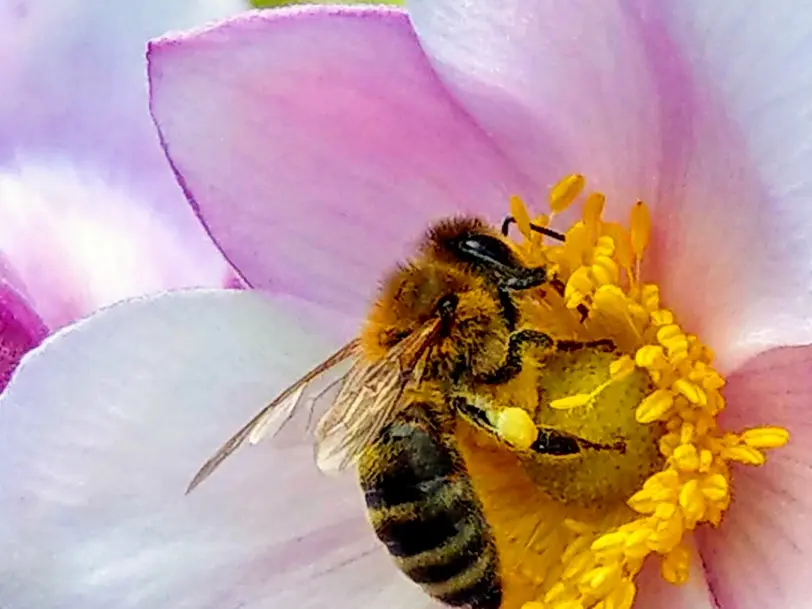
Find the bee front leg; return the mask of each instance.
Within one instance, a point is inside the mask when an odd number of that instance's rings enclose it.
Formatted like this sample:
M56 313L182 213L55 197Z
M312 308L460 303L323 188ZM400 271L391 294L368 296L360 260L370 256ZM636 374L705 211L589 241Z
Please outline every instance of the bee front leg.
M478 376L474 381L481 383L494 385L503 384L515 378L522 371L523 358L525 349L530 346L539 347L543 349L551 348L556 343L550 336L540 331L529 329L523 329L511 334L508 342L505 360L498 368L492 371Z

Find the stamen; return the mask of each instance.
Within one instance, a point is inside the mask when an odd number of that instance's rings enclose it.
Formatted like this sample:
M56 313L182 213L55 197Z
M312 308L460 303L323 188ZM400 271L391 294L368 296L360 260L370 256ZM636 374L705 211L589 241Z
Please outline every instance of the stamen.
M724 378L713 366L713 353L697 336L685 332L676 312L663 304L658 285L641 281L640 266L653 234L650 209L640 200L631 208L629 227L602 220L605 198L601 193L589 193L584 200L581 219L566 231L566 242L545 244L531 227L530 215L519 198L511 198L511 211L525 240L518 248L526 258L548 264L563 291L541 290L525 310L531 322L560 339L613 344L616 351L597 357L588 345L557 363L542 359L538 387L531 387L539 407L532 417L521 408L505 408L494 423L501 436L516 446L529 446L537 433L536 423L583 438L586 446L619 447L639 460L640 482L616 500L611 482L611 470L599 466L612 458L612 450L594 451L558 462L553 455L532 478L537 485L532 518L526 506L518 512L531 523L530 543L523 544L520 560L506 553L505 584L526 592L506 605L526 609L631 609L637 590L634 581L648 555L659 554L662 578L677 585L688 580L692 550L685 535L701 524L718 525L731 500L730 462L760 466L766 461L764 451L780 448L790 441L788 431L776 426L755 427L738 434L721 430L715 418L724 408ZM584 177L574 173L557 184L549 196L553 216L575 203L585 187ZM544 543L536 543L536 529L542 520L546 525ZM521 571L522 585L510 583ZM532 221L546 227L549 217ZM483 494L486 511L492 501Z
M553 213L559 213L567 209L577 198L585 186L585 177L579 174L572 174L559 181L552 189L550 195L550 208Z

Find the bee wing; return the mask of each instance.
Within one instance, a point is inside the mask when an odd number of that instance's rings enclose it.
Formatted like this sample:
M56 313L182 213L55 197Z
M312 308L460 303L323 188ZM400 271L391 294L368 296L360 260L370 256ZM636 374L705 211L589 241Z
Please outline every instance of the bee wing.
M316 461L319 468L326 473L341 471L354 464L362 452L375 438L403 405L401 398L406 385L411 382L418 382L423 372L426 353L433 343L440 326L440 319L431 321L389 350L384 358L377 362L371 363L357 360L348 374L331 409L321 418L316 429Z
M223 445L215 454L206 461L187 486L187 494L193 490L206 479L238 448L247 440L253 445L268 436L276 434L293 416L302 402L308 385L313 381L346 360L358 355L358 340L356 339L344 346L326 360L312 369L273 400L227 441Z

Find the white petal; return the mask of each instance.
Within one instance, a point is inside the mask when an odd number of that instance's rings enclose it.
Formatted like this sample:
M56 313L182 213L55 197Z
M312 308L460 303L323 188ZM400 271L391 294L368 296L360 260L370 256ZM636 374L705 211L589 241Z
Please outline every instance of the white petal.
M317 474L309 445L277 448L271 442L241 450L197 491L185 497L184 487L200 463L271 397L334 348L307 330L311 311L268 301L254 292L193 291L128 302L111 307L51 337L24 359L0 403L0 606L18 609L199 609L295 607L299 608L420 607L426 597L395 570L366 524L362 501L353 475L331 480Z

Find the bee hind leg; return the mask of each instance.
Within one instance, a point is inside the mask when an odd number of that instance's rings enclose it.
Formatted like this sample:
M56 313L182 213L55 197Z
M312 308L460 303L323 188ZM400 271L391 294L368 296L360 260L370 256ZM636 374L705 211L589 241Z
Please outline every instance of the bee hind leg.
M508 342L505 360L497 369L481 375L476 378L476 382L494 385L506 383L516 377L522 370L524 352L526 348L532 346L544 349L553 347L556 343L548 334L532 329L523 329L511 334Z

